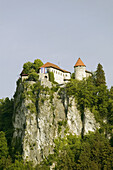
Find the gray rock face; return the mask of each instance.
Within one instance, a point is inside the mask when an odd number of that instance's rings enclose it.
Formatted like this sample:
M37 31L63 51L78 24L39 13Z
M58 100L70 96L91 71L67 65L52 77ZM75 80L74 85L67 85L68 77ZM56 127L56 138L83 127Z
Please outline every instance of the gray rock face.
M19 146L20 144L22 148L23 159L29 161L33 161L34 165L41 162L44 158L53 153L53 149L55 145L54 143L54 139L59 137L63 137L70 133L78 135L81 135L83 126L83 123L81 119L81 114L79 110L77 109L77 105L74 98L67 98L64 94L64 98L60 98L60 97L57 92L53 93L52 99L51 100L51 95L42 91L39 93L38 100L37 99L34 105L34 101L30 99L29 95L33 85L33 83L29 84L29 83L25 86L24 84L24 88L21 83L17 89L17 94L15 98L15 109L13 119L13 123L15 131L14 130L13 139L13 143L14 147L20 140ZM99 126L95 121L93 113L92 113L87 109L85 110L84 129L84 134L88 133L88 131L95 131ZM22 94L25 94L24 95L24 99L21 99ZM27 92L29 94L25 95Z
M100 127L99 124L100 123L97 123L94 117L94 115L95 114L91 113L89 109L85 109L84 116L85 114L84 123L84 135L85 135L90 131L94 132L94 131Z

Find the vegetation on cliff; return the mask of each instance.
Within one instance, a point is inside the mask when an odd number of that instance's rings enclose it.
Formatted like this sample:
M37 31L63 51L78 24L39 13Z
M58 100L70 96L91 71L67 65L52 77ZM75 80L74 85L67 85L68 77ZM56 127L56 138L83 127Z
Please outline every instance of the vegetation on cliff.
M36 72L37 74L39 67L40 67L44 64L43 63L40 59L37 59L33 62L35 63L29 62L25 63L23 66L23 72L21 73L26 74L28 74L32 72Z
M81 119L84 119L84 114L85 108L88 108L94 113L96 121L100 123L100 128L94 133L90 133L84 136L83 135L78 137L76 135L68 134L68 136L64 138L59 138L54 141L56 145L54 149L54 154L50 155L39 165L37 165L34 169L31 162L27 163L23 163L22 157L19 152L15 151L11 144L13 133L13 128L12 121L14 109L14 99L10 99L8 98L4 99L0 99L0 169L24 169L22 170L32 169L47 170L51 165L56 167L54 169L76 169L80 170L91 169L105 169L103 170L109 169L109 170L113 169L113 86L109 89L107 88L105 80L105 74L101 65L99 64L95 73L90 77L86 80L79 81L75 80L73 74L71 81L63 88L59 89L59 96L60 98L64 92L67 96L67 97L74 96L76 102L79 109L81 113ZM53 86L51 89L47 88L43 88L38 81L37 72L38 68L43 64L41 61L37 60L33 63L27 62L29 63L24 64L23 69L24 67L23 74L29 74L28 80L23 82L22 83L20 78L17 83L17 92L20 83L22 88L26 88L29 84L27 81L32 81L36 82L31 86L29 85L30 91L24 91L20 96L20 101L18 102L18 106L26 97L31 99L32 103L28 105L29 109L37 112L37 106L38 96L39 92L46 93L50 94L50 101L52 104L53 94L60 88L57 86ZM59 122L59 132L61 126L65 125L66 121L64 122ZM54 81L53 75L51 75L51 80ZM45 98L42 98L42 105L44 102ZM16 91L14 98L16 97L17 93Z
M79 111L80 109L82 119L84 118L84 114L85 108L89 108L91 112L93 112L95 116L96 121L100 123L101 127L100 128L100 132L102 132L106 134L106 136L112 135L113 123L113 87L110 88L110 90L107 88L105 80L105 74L100 64L99 63L96 71L96 75L94 72L91 77L90 77L86 80L79 81L74 79L70 79L72 80L66 85L66 87L61 89L59 93L60 94L64 93L64 91L67 95L68 96L74 96L78 106Z
M113 147L111 147L111 146L108 139L104 137L106 136L102 134L101 135L98 131L94 133L90 133L87 135L82 139L81 138L76 136L77 135L71 135L71 134L65 138L62 139L60 138L56 140L55 139L56 146L54 150L54 154L53 155L49 155L49 157L44 160L38 167L40 169L49 169L50 166L55 164L55 169L59 169L82 170L80 169L87 170L94 170L98 169L100 170L104 169L105 170L107 169L112 170L113 166Z

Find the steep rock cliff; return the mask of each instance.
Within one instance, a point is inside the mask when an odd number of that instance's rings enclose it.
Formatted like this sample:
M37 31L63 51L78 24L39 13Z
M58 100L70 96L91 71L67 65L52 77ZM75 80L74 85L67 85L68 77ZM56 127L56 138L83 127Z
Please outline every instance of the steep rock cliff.
M54 143L54 139L59 137L63 137L70 133L78 135L85 134L89 131L94 131L99 128L99 124L95 120L93 113L90 112L89 109L85 109L84 116L84 120L81 119L81 112L77 109L77 105L74 98L72 97L69 98L65 93L61 96L58 93L58 91L45 87L46 88L41 87L38 83L27 81L25 82L20 82L18 86L17 85L17 90L15 96L15 105L13 119L14 130L13 139L13 145L17 148L21 149L24 160L31 161L35 164L40 163L44 158L53 153Z

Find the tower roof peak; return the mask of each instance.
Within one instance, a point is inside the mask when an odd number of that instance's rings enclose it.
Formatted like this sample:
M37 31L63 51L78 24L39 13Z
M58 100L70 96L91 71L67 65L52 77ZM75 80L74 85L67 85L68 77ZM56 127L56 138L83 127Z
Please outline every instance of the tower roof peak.
M85 66L85 65L79 57L74 67L81 66Z

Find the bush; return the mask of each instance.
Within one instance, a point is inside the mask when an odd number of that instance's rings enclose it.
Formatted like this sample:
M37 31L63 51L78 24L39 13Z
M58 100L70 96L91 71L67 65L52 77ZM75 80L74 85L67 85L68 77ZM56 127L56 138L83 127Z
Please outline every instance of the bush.
M49 82L50 80L53 84L54 82L54 73L53 72L49 72Z
M39 77L39 75L35 72L31 72L28 77L28 80L33 81L38 81Z
M75 79L75 73L72 73L71 75L71 79Z
M33 63L29 62L28 62L24 64L23 67L23 72L24 74L28 74L33 67Z

